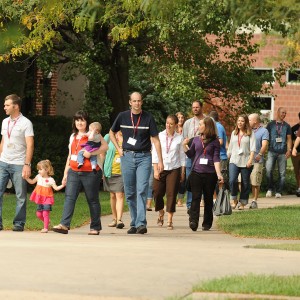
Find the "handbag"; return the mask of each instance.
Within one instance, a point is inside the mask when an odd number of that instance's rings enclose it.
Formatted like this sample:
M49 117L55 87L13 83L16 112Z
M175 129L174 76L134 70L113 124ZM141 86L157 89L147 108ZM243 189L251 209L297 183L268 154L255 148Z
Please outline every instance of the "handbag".
M230 215L232 214L232 210L230 202L230 199L229 190L225 184L219 191L218 195L213 207L213 211L215 216Z

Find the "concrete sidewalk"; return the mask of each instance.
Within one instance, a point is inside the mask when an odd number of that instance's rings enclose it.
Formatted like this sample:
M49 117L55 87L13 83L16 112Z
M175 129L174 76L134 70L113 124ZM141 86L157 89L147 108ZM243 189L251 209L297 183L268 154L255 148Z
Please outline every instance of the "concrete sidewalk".
M123 219L126 226L124 229L109 228L107 224L111 221L111 216L102 217L103 230L99 236L88 236L88 226L70 231L68 235L63 235L52 232L45 234L38 232L24 232L0 231L0 253L1 257L0 270L1 274L0 287L0 299L52 299L76 300L113 299L123 300L132 299L163 299L174 296L183 297L190 294L193 286L203 280L234 274L243 274L247 273L289 275L300 273L300 252L263 249L251 249L244 246L262 243L287 243L287 240L264 240L239 238L224 234L213 227L210 231L204 232L200 230L193 232L188 227L188 217L186 213L186 208L178 208L174 218L174 231L166 230L166 224L161 228L156 226L157 212L148 212L148 234L142 235L127 235L126 232L129 227L129 213L125 214ZM300 197L286 196L280 199L270 198L260 199L259 208L281 205L300 204ZM193 294L190 299L204 299ZM299 243L299 241L288 241L288 243Z

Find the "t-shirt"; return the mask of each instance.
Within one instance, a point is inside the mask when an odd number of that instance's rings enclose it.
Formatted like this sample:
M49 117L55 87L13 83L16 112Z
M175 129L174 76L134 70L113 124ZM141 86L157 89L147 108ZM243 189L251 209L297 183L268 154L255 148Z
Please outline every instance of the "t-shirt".
M26 137L34 137L33 126L30 120L25 117L20 113L20 117L14 121L10 117L6 118L2 121L2 127L1 132L3 141L4 141L1 155L0 160L6 163L19 165L23 165L25 161L26 157L26 152L27 148L26 143ZM10 138L7 136L10 135Z
M300 137L300 133L299 128L300 128L300 124L298 124L300 123L296 124L291 128L292 134L292 141L295 142L296 138L299 137ZM300 144L297 148L297 153L300 153Z
M216 122L216 124L218 131L218 138L223 140L223 144L220 147L220 156L221 160L226 160L229 158L227 157L226 144L227 138L225 129L221 123L220 122Z
M150 136L158 136L158 130L155 121L153 117L149 112L143 111L138 114L132 114L132 120L131 117L131 109L120 113L119 114L112 125L111 130L114 132L121 130L123 137L123 141L122 146L123 150L136 151L151 151L151 143ZM136 140L134 145L130 143L130 138Z
M260 150L262 146L262 141L265 140L269 141L269 133L267 129L261 126L260 127L253 131L255 135L256 141L256 148L254 157L256 157L260 151ZM259 163L263 163L264 161L264 157L262 156L259 162Z
M269 122L267 126L267 130L269 131L269 141L270 139L269 147L269 151L274 152L279 154L283 154L287 152L287 135L291 135L292 132L289 124L285 122L278 122L274 120L270 122ZM276 142L276 138L281 138L281 142Z

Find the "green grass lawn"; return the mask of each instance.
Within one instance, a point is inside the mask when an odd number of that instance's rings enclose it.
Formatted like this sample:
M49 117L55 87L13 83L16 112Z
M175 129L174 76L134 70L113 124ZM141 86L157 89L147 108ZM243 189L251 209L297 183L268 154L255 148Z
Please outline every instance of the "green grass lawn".
M298 296L300 295L300 275L290 276L262 275L248 274L244 276L233 275L235 276L228 276L218 279L207 281L193 287L193 292L210 292L231 293L252 294L275 295ZM253 297L252 299L257 299Z
M231 234L235 236L264 238L283 239L300 239L300 224L299 220L300 212L300 205L295 206L284 206L266 209L250 210L234 213L229 216L222 216L217 219L217 224L218 228L226 233Z
M79 227L84 224L88 222L90 219L89 209L84 193L80 193L76 205L73 218L72 219L71 228ZM3 223L4 229L12 229L12 223L15 213L15 204L16 202L14 194L5 194L3 202ZM36 210L36 204L28 200L27 203L27 219L25 227L25 230L40 230L42 227L42 222L35 216ZM64 202L64 193L55 193L55 203L52 208L52 211L50 216L51 222L51 226L59 224L62 214ZM111 214L110 201L108 192L100 192L101 215L106 215ZM127 207L125 203L125 210L127 210ZM28 197L29 200L29 194Z

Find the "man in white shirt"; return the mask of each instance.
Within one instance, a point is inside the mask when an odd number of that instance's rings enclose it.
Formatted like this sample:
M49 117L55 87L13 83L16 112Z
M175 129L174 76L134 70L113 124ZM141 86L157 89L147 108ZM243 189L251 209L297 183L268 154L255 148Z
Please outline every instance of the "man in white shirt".
M194 116L186 121L183 126L183 130L182 134L184 139L187 138L191 139L197 135L199 135L198 131L199 125L199 121L205 118L205 116L202 111L203 103L198 100L194 100L192 104L192 111ZM186 160L186 178L188 177L191 171L192 163L192 159L191 159L187 157ZM190 205L191 207L192 198L192 194L191 192L187 192L187 199L186 204L188 212L189 214Z
M16 198L16 210L15 217L13 221L13 231L23 231L26 220L26 209L27 183L25 179L30 177L31 173L31 163L34 147L34 138L33 127L31 121L24 117L20 111L21 107L21 98L15 94L7 96L4 101L4 110L9 117L3 120L2 124L1 133L2 137L0 147L0 230L3 230L2 217L2 213L3 195L10 178L15 188Z

